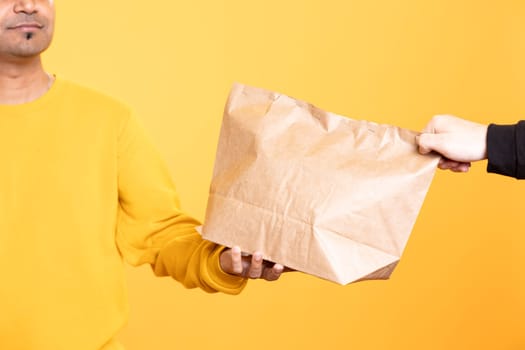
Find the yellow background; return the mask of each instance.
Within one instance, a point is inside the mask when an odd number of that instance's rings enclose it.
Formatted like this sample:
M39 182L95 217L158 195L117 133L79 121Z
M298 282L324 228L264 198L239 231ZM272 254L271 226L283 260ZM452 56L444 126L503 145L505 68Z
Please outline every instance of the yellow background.
M451 113L480 122L512 123L525 116L525 1L395 0L397 1L245 1L237 0L151 1L97 0L83 1L57 1L57 28L53 47L45 54L45 67L61 76L91 86L128 103L141 115L145 125L166 158L177 184L184 208L198 218L203 219L223 107L231 84L236 81L282 92L339 114L420 130L435 113ZM525 182L485 173L486 163L475 164L469 174L437 173L402 259L391 280L342 286L298 273L288 274L276 283L253 282L237 297L186 290L168 278L154 278L148 266L129 270L131 321L120 337L129 350L148 349L478 349L525 349L525 231Z

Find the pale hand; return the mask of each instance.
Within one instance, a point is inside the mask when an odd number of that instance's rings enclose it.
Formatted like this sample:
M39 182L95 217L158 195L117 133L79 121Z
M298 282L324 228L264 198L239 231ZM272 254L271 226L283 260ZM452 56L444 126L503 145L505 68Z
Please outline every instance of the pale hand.
M223 271L230 274L253 279L263 279L269 281L273 281L278 280L284 270L284 266L279 264L275 264L271 262L263 260L262 253L256 252L250 256L243 256L239 247L224 249L220 256L220 264Z
M427 154L433 151L438 153L443 156L438 165L440 169L448 169L457 172L466 172L470 169L471 162L482 160L487 158L486 149L486 144L487 126L449 115L437 115L431 120L416 139L421 154Z

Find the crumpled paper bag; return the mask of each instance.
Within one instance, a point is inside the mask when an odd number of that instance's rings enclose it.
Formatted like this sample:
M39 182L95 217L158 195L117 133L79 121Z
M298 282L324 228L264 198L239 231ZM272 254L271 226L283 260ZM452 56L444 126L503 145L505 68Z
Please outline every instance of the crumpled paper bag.
M439 157L418 154L415 139L417 133L397 127L343 117L275 92L236 84L231 92L225 108L206 214L201 233L204 238L226 246L238 245L245 252L263 251L265 259L341 284L367 279L387 279L400 259L434 174Z

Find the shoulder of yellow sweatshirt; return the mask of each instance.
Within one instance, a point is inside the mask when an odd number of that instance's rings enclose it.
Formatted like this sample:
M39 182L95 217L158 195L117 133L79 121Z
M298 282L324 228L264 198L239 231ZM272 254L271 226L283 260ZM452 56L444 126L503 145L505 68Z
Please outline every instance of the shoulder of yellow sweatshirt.
M194 229L198 222L181 212L175 189L164 163L127 107L106 96L58 78L49 92L37 100L23 105L0 106L0 272L2 279L0 295L0 349L85 349L96 350L108 343L125 322L127 315L123 259L133 265L149 263L157 275L170 275L188 288L199 287L209 292L218 291L234 294L242 290L246 280L221 272L218 262L219 246L201 239Z

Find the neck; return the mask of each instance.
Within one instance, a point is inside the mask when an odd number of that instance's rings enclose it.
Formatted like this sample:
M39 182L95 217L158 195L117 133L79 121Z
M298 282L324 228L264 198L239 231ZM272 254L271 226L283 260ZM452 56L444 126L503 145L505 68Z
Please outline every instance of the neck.
M50 77L43 69L40 56L21 59L4 59L0 60L0 104L21 104L33 101L45 94L49 88L52 82Z

